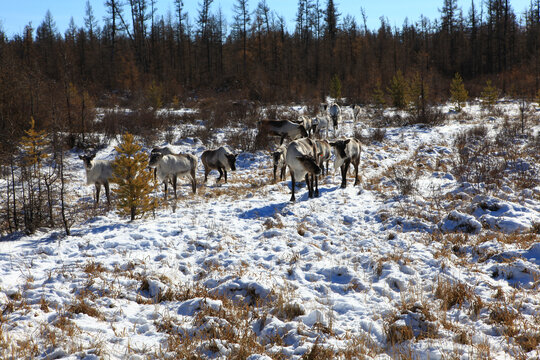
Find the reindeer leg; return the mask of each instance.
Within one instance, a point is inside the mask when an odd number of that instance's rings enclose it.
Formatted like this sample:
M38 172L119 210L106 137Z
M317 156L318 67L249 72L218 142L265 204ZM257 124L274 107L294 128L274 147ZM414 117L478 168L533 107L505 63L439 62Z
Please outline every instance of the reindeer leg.
M292 195L290 199L291 202L295 202L295 181L294 172L290 169L289 169L290 171L291 179Z
M358 162L354 164L355 168L355 181L354 186L355 186L359 183L358 174L359 163Z
M284 165L281 169L280 178L282 182L285 178L286 167Z
M172 183L173 181L173 187L175 201L177 198L177 178L176 173L173 177Z
M342 166L342 181L341 188L346 188L346 178L347 174L350 164L350 159L349 159L345 161L345 162Z
M105 189L105 190L107 201L108 206L110 206L111 203L110 198L110 194L109 183L107 182L106 181L104 185Z
M205 172L204 183L208 182L207 181L207 177L209 173L210 169L208 169L205 165L204 172Z
M273 171L273 182L276 183L276 176L277 168L277 164L274 164Z
M99 203L99 197L101 185L99 183L95 183L96 191L96 205L95 203L96 207Z
M283 144L284 140L286 135L281 135L280 146Z
M219 182L221 179L223 175L223 172L221 168L219 167L218 166L219 175L220 173L219 177L218 177L216 182Z
M169 179L165 178L164 185L164 197L166 201L167 199L167 186L168 180Z
M227 183L227 172L225 168L222 170L224 171L224 175L225 183Z
M305 177L306 184L308 188L308 198L312 198L313 196L313 183L312 179L309 174L306 174Z
M315 189L314 193L315 197L319 197L318 180L318 176L314 175L312 175L313 180L314 178L315 185Z
M196 192L196 185L197 187L196 179L195 168L191 169L191 174L192 190L195 195Z
M326 163L326 175L328 175L329 171L329 160L327 160Z

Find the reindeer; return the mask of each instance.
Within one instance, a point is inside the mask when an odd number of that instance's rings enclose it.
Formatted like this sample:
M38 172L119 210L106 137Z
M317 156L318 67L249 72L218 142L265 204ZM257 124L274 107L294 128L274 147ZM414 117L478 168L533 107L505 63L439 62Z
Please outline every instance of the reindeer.
M325 167L327 176L328 174L329 161L331 156L331 147L328 141L324 139L321 140L317 138L314 142L316 146L317 153L317 157L316 157L318 164L321 169L321 175L325 175ZM323 165L326 161L326 167Z
M227 183L227 170L235 171L236 169L235 163L237 155L233 153L225 147L221 146L220 148L212 150L207 150L203 152L201 156L201 160L204 166L205 175L204 182L206 183L209 172L213 169L217 169L220 175L217 179L218 183L224 174L225 183Z
M276 174L278 167L280 170L280 179L282 182L285 178L286 166L287 166L286 161L286 156L287 148L285 145L281 145L277 150L272 153L273 163L273 176L274 184L276 181Z
M177 183L177 177L179 176L184 177L185 176L190 179L192 187L192 192L196 194L196 180L197 158L191 154L169 154L165 155L158 151L156 151L151 153L149 161L149 167L156 169L157 180L164 183L164 195L167 199L167 184L169 180L172 182L174 193L174 198L177 199L176 187Z
M319 115L312 120L312 126L313 134L316 134L320 139L323 129L326 133L325 137L328 138L328 134L329 120L327 115Z
M160 153L164 156L174 154L174 152L170 147L166 146L162 147L157 147L152 149L151 152L150 156L151 158L152 154L159 152ZM154 180L156 179L157 173L157 168L154 168Z
M334 133L334 135L336 131L341 120L341 109L338 104L334 103L333 102L328 109L328 113L333 123Z
M362 108L360 105L354 104L352 106L351 104L353 119L354 123L356 123L357 122L359 117L362 110Z
M349 167L352 162L355 168L355 178L354 187L359 183L358 174L358 169L360 161L361 151L361 145L359 141L353 138L349 138L347 139L337 140L329 143L335 150L336 159L334 163L335 169L341 168L341 172L342 178L341 188L346 188L346 177Z
M261 123L261 127L260 131L267 131L269 135L274 136L280 136L280 145L282 145L285 138L295 139L299 137L308 137L308 134L303 124L299 124L288 120L262 120Z
M305 176L305 180L308 188L308 197L311 198L315 196L319 196L318 183L317 176L320 174L321 170L315 159L316 151L316 147L313 141L308 138L302 138L304 139L295 140L290 143L287 148L286 161L291 177L292 193L290 201L295 202L295 182L297 178L301 178Z
M113 171L111 161L105 160L94 160L96 154L94 153L89 155L79 155L79 159L83 160L86 173L87 181L87 185L95 184L96 190L96 206L99 202L99 198L101 186L102 184L105 188L105 192L107 200L107 204L110 205L110 199L109 182L112 177Z
M312 134L314 130L313 128L312 119L309 117L304 115L300 115L298 119L298 122L303 125L305 129L308 134L308 137Z

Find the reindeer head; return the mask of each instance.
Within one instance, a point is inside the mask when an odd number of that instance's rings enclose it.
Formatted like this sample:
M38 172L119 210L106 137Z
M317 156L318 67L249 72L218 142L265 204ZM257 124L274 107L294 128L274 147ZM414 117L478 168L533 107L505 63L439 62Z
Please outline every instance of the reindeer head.
M82 161L83 160L85 168L87 169L91 169L92 167L92 160L95 158L96 154L94 153L91 154L79 155L79 157Z
M297 158L308 173L318 175L322 172L316 161L312 156L306 155L302 155L304 156L298 156Z
M149 161L149 165L147 165L151 168L156 168L159 161L163 158L163 154L159 151L155 151L153 150L150 155Z
M345 159L347 158L346 149L347 144L350 142L350 138L345 140L339 140L332 142L330 142L330 145L335 149L337 157L342 158L340 159Z
M225 155L228 161L230 167L232 171L235 171L236 169L235 163L237 156L237 154L227 154Z

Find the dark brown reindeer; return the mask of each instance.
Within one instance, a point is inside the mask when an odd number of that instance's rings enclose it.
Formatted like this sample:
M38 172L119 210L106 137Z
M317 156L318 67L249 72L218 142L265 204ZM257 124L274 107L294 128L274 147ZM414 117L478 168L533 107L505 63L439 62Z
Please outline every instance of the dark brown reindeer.
M358 170L360 161L361 151L361 145L359 141L353 138L346 138L348 139L337 140L329 143L334 148L336 157L334 165L336 169L340 168L341 170L342 179L341 188L346 188L346 178L349 167L351 162L355 168L355 178L354 187L359 183L358 174Z
M204 151L201 156L201 160L204 166L204 170L205 174L204 182L206 183L209 172L213 169L217 169L220 175L217 179L218 183L224 175L225 183L227 182L227 171L235 171L236 167L235 165L237 154L233 154L230 150L222 146L217 149Z

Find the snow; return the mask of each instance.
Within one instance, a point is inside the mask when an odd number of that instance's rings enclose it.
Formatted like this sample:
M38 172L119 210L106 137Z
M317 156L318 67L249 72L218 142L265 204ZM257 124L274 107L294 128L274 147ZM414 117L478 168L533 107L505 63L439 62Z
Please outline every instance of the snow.
M450 170L454 155L453 136L474 124L449 121L439 127L412 126L388 129L383 143L362 144L361 187L341 189L339 171L320 180L320 197L308 200L306 186L297 189L297 201L290 204L290 181L272 184L271 161L267 152L241 153L227 184L215 184L216 172L211 172L207 185L199 184L196 195L181 181L178 203L158 209L156 216L130 222L111 211L104 211L84 222L74 224L71 237L62 235L59 230L42 229L31 235L5 236L0 243L0 346L8 341L33 339L37 347L35 359L118 359L179 358L171 344L178 339L181 349L208 358L227 358L242 346L235 342L249 328L262 348L252 348L248 360L266 360L277 354L298 360L317 344L337 351L350 348L355 341L366 345L365 358L390 359L410 351L419 359L440 359L454 353L459 358L477 358L488 345L492 358L513 358L517 352L531 359L540 357L540 347L527 351L505 335L491 313L502 304L515 313L521 325L537 334L540 315L540 243L531 229L540 222L539 188L520 190L502 186L499 192L479 192L483 185L461 182ZM434 295L440 282L445 281L469 285L472 295L461 305L442 310L442 299ZM92 202L92 188L84 185L82 164L74 151L68 161L75 180L69 184L81 202ZM392 167L409 167L416 175L414 192L401 195L391 171ZM205 148L198 139L186 138L169 145L176 151L200 155ZM367 129L367 123L353 124L346 108L341 133L351 135L354 129ZM389 332L410 327L413 338L390 344ZM98 153L98 158L114 159L113 143ZM523 236L527 245L504 240L509 236ZM475 104L465 109L480 118L481 112ZM97 312L74 310L82 302ZM467 334L469 341L455 341L460 334ZM496 127L504 120L496 118L489 126ZM56 332L55 342L43 334ZM199 163L198 180L202 183L203 171ZM515 112L510 102L505 109L508 114ZM540 166L529 161L526 166Z

